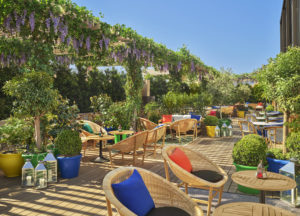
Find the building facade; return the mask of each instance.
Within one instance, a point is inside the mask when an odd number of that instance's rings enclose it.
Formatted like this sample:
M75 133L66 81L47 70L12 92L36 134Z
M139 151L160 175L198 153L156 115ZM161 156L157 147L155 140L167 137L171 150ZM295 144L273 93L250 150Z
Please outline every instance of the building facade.
M300 0L284 0L282 10L280 22L280 48L281 52L285 52L289 46L300 46Z

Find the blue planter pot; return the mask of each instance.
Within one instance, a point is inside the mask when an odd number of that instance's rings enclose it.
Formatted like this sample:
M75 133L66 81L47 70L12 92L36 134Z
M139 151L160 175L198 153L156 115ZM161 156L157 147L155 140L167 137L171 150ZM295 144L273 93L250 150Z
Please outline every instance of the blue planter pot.
M82 155L81 154L76 156L70 157L66 157L58 156L57 158L58 164L58 168L61 174L61 177L64 178L72 178L77 177L79 173L80 163Z
M290 162L287 160L280 160L267 157L268 165L269 163L268 171L272 172L279 173L279 169L281 168L288 163Z

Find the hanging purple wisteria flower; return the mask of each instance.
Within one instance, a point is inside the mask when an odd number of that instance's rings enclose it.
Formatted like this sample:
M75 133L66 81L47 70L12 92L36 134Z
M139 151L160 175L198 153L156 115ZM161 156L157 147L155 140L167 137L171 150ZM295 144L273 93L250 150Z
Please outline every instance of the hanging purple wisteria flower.
M195 66L193 60L191 63L191 71L194 72L195 70Z
M16 11L14 11L14 14L16 22L16 31L19 32L20 32L20 28L22 20L22 17L18 15Z
M49 18L48 17L45 21L46 25L47 28L50 33L51 22L51 19Z
M74 38L73 41L73 48L74 48L77 53L79 48L78 46L78 42L76 38Z
M83 45L84 35L81 35L81 37L79 41L79 46L81 49Z
M29 17L29 21L31 29L31 32L33 32L35 27L35 14L36 13L32 12Z
M11 14L10 16L9 14L5 20L4 19L4 24L5 28L9 31L11 30L10 23L12 20Z
M105 38L104 41L106 50L107 50L110 42L110 39L109 38Z
M177 70L180 71L182 67L181 62L182 61L179 61L177 66Z
M24 9L23 14L21 18L21 23L24 27L25 23L26 15L27 15L27 11L28 10Z
M52 17L52 20L55 34L57 34L58 28L59 22L60 24L60 17Z
M86 39L86 48L89 53L90 50L90 37L89 35Z
M101 51L103 47L103 41L101 40L99 40L99 45Z
M69 36L67 39L66 44L67 42L67 45L68 47L70 43L72 38Z
M60 36L62 42L66 41L65 40L66 35L67 37L68 31L68 26L63 24L62 22L60 25L59 31L60 29L61 34L61 38Z

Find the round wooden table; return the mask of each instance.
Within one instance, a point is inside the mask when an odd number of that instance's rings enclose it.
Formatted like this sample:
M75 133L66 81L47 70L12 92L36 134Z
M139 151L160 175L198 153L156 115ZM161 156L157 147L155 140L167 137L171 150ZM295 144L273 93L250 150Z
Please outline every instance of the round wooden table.
M273 206L265 204L261 204L249 202L233 202L235 203L230 203L222 205L215 209L213 213L213 216L270 216L274 215L287 216L295 216L297 215L293 213L283 209Z
M120 130L116 130L108 132L113 135L130 135L134 133L135 132L130 130L126 130L118 131Z
M238 184L243 186L248 187L255 189L260 190L260 203L265 203L265 191L284 191L292 189L296 187L296 182L292 179L286 176L279 174L271 172L267 172L267 177L266 179L262 179L256 178L256 170L248 170L246 171L241 171L234 173L231 177L234 182Z

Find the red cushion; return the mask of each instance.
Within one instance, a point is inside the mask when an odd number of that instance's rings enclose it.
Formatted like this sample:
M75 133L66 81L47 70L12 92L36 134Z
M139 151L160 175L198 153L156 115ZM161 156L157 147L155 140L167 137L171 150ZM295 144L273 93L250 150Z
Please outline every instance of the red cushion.
M209 115L214 116L216 116L216 111L215 110L211 110Z
M192 166L190 162L190 161L186 155L181 149L177 148L175 148L175 149L171 155L169 155L170 159L176 163L178 165L187 171L190 172L192 171Z
M172 115L163 115L162 118L162 123L171 122L172 122Z

